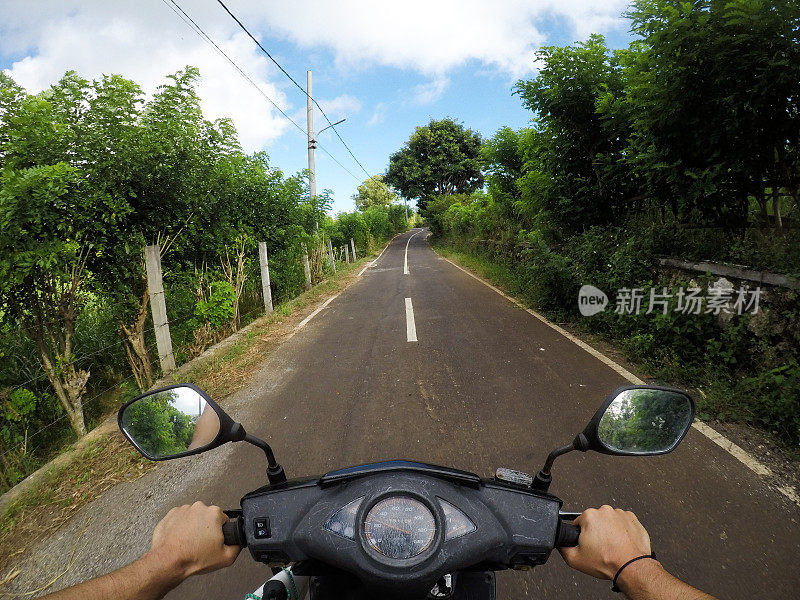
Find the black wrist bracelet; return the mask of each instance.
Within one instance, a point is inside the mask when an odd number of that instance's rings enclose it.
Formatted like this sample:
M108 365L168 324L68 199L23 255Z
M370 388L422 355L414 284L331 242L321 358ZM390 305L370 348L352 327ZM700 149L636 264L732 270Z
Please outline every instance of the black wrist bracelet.
M623 570L632 563L642 559L648 559L646 558L656 559L656 555L654 551L651 554L639 556L630 560L621 566L616 573L613 579L612 584L612 591L616 592L620 592L620 590L617 586L617 580Z

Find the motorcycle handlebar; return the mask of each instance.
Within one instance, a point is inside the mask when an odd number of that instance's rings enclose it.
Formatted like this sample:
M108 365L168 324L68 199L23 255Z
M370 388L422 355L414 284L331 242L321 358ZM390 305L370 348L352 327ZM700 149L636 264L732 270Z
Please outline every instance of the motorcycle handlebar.
M230 546L239 546L244 547L247 545L243 529L242 517L234 517L223 524L222 529L224 541L224 544Z
M224 545L247 547L246 537L244 533L243 521L242 517L235 517L229 519L222 527ZM580 527L572 524L563 519L560 519L554 547L573 547L578 545L580 532Z
M578 545L580 532L580 527L560 519L558 531L556 537L555 547L573 547Z

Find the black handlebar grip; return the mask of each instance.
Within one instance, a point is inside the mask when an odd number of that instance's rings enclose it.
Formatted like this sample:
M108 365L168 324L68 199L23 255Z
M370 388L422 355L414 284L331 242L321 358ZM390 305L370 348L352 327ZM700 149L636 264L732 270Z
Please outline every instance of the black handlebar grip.
M228 520L222 527L224 542L225 545L232 546L240 546L244 547L247 545L243 529L243 522L241 517L237 517Z
M574 547L578 545L580 531L580 527L563 521L560 521L556 539L555 547Z

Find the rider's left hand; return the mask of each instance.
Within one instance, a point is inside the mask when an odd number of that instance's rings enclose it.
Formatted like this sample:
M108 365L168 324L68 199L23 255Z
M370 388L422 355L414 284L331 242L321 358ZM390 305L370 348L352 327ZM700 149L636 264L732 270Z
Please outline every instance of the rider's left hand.
M155 528L153 535L150 554L175 570L176 575L183 579L195 574L209 572L231 565L241 551L241 547L224 545L223 540L222 525L229 519L218 506L208 506L198 501L191 505L185 505L171 509Z

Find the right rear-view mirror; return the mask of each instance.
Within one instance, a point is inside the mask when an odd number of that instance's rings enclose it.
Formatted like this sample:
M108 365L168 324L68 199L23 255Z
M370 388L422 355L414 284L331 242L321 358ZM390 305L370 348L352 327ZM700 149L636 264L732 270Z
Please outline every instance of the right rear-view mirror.
M695 405L691 397L684 392L672 389L647 386L632 386L617 390L604 403L582 433L590 449L607 454L627 456L641 456L665 454L675 449L687 433L694 419Z

